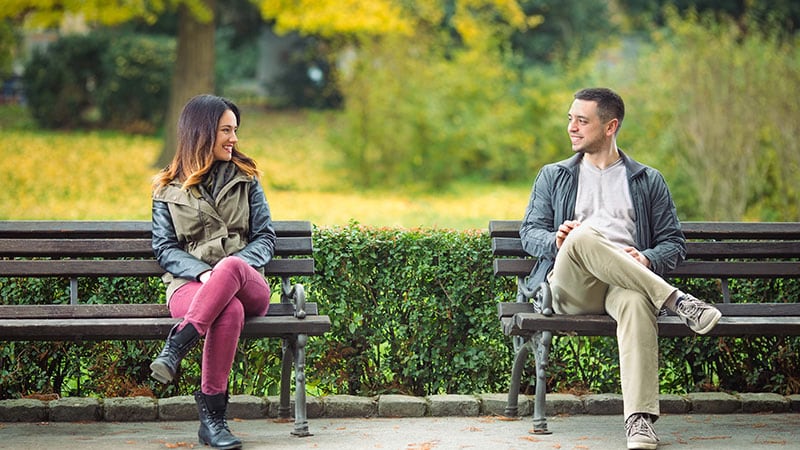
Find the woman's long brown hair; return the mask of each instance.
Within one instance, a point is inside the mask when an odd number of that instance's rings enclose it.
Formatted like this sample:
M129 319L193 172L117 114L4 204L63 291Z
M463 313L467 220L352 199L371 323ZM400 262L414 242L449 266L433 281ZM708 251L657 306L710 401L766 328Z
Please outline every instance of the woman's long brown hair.
M158 189L176 180L180 181L184 190L200 183L203 177L210 169L215 160L213 153L219 121L225 111L230 110L234 113L238 125L241 126L240 112L237 106L229 100L221 97L206 94L196 96L189 100L182 110L178 122L177 150L171 163L154 177L153 188ZM233 150L231 161L245 174L252 177L258 177L260 173L254 160L240 151L236 145Z

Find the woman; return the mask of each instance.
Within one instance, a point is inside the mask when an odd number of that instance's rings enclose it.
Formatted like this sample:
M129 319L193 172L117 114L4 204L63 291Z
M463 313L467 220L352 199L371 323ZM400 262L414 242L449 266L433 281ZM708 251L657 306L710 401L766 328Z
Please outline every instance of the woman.
M200 420L198 436L201 444L221 449L240 448L242 442L230 432L225 417L228 401L228 379L245 317L265 315L269 306L270 289L263 275L263 267L273 258L275 237L269 209L254 160L238 150L236 134L240 123L240 110L227 99L210 95L201 95L190 99L181 113L178 124L178 144L176 154L170 165L155 176L152 213L152 246L158 262L166 272L163 277L167 287L167 300L172 318L183 318L169 333L164 348L151 365L152 376L164 384L173 379L182 359L201 337L205 337L201 369L201 388L195 394Z

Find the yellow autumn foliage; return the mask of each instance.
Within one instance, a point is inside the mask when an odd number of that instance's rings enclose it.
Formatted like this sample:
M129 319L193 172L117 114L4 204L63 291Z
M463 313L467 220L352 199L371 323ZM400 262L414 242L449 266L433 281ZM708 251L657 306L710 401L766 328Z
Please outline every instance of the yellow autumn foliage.
M240 137L240 148L256 159L264 174L263 182L274 218L284 220L309 220L320 226L343 225L353 221L375 226L458 228L485 228L491 218L520 219L526 205L529 186L509 186L462 183L443 193L428 193L350 189L346 179L337 168L338 164L326 138L329 127L335 126L335 113L314 114L296 113L266 113L256 108L244 108ZM156 170L153 166L161 146L160 138L128 135L112 132L57 132L5 125L0 121L0 131L16 148L6 151L0 162L0 179L4 180L0 194L0 220L29 220L60 219L85 220L148 220L150 216L150 181Z

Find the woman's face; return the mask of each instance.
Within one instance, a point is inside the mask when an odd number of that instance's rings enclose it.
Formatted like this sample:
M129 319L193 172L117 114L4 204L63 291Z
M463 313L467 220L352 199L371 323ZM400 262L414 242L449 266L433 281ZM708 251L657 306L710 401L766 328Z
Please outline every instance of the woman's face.
M238 129L238 125L235 114L230 110L226 110L220 118L217 128L217 133L213 151L214 159L218 161L230 161L232 157L232 153L235 145L238 141L236 133Z

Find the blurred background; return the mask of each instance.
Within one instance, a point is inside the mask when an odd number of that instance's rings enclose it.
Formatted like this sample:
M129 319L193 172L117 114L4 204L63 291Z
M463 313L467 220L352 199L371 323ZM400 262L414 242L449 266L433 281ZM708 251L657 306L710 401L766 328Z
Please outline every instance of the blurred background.
M177 115L188 98L199 93L223 94L243 108L239 147L258 161L274 218L313 221L316 276L303 280L310 298L334 321L331 333L309 342L308 388L312 395L347 393L356 395L502 392L507 390L512 344L497 325L496 302L514 300L516 280L493 276L487 226L489 219L522 219L535 175L542 165L572 156L565 126L574 91L587 86L609 86L624 96L627 112L617 143L633 157L660 170L668 182L682 220L800 221L800 56L798 48L800 1L780 0L3 0L0 9L0 131L4 143L0 163L0 219L150 220L152 176L173 157ZM166 386L152 382L148 365L158 343L119 342L0 345L0 399L35 394L120 396L189 394L199 377L199 367L186 368L182 383ZM798 338L662 340L660 384L663 394L711 390L799 393ZM554 348L548 390L564 392L618 392L615 340L565 336ZM280 348L262 339L241 343L231 393L275 393L280 375ZM81 285L90 302L151 302L164 297L160 280L97 279ZM0 280L4 302L69 302L68 280ZM797 301L799 287L789 279L733 284L737 300ZM685 289L712 300L721 297L716 279Z
M0 9L0 130L6 143L0 163L0 219L150 219L150 178L173 157L176 115L189 97L205 91L229 97L243 108L239 147L258 161L275 219L308 219L321 226L355 223L390 227L485 228L489 219L520 219L524 213L532 181L541 165L571 156L565 116L577 88L607 85L622 94L628 111L617 143L631 156L661 170L669 183L682 220L800 221L800 130L798 33L800 3L790 0L362 0L304 0L62 1L14 0Z

